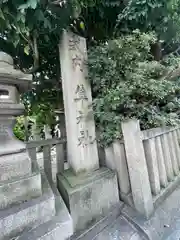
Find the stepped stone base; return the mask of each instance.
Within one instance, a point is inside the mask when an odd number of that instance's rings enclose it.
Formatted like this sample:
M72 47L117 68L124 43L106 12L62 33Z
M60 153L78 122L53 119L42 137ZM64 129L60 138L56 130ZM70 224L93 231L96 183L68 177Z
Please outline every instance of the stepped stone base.
M23 152L19 152L8 154L6 154L0 155L0 182L10 180L12 180L12 178L25 176L30 175L32 171L31 166L31 161L27 152L25 151L21 151Z
M0 240L14 240L29 232L31 237L25 236L24 239L41 239L64 240L72 234L72 222L67 209L66 210L62 202L57 208L56 197L43 172L41 173L35 162L35 159L30 159L24 143L15 138L13 131L15 117L21 115L24 110L24 105L19 103L20 102L19 93L23 93L30 88L32 77L31 75L26 75L19 71L14 69L13 64L13 59L8 55L6 53L0 52L0 127ZM56 233L56 229L62 229L57 232L58 236ZM62 235L60 231L64 231ZM44 236L50 236L48 238Z
M25 152L26 151L26 147L24 143L17 139L11 138L13 139L9 139L5 140L0 139L0 156L3 155L12 154L21 152ZM0 114L2 110L0 107ZM1 121L1 117L0 119Z
M57 182L59 190L69 210L72 217L75 230L76 231L84 229L89 225L97 220L101 217L107 214L110 208L115 205L119 202L117 179L115 173L109 169L105 168L100 169L88 174L80 174L76 177L71 170L66 170L63 174L59 174L57 178Z
M18 240L62 240L69 239L70 235L71 237L73 233L73 223L68 211L64 203L64 202L56 189L53 189L54 195L55 195L56 215L49 221L27 232L23 232L21 236L16 239Z
M0 239L3 240L18 236L24 229L24 228L27 230L36 227L41 224L48 221L55 215L55 211L54 196L52 191L45 177L42 177L42 190L43 194L39 198L31 199L30 201L22 203L19 205L3 210L0 211Z
M113 219L111 215L107 215L105 219L98 222L93 226L91 226L83 232L77 235L72 236L71 240L121 240L180 240L180 202L179 198L180 194L180 186L175 191L168 196L157 208L150 218L148 220L143 217L132 208L124 204L118 209L113 210Z
M19 204L25 201L32 200L30 199L38 197L42 195L41 186L41 176L40 172L34 172L33 174L29 176L23 177L17 179L13 179L13 181L10 181L0 182L0 209L4 209L8 207L13 204Z
M61 197L57 192L55 193L56 190L53 192L44 174L42 174L42 194L41 196L27 201L18 205L15 205L7 209L0 210L0 240L19 239L43 239L60 240L64 240L73 234L72 220L66 207ZM62 231L62 235L60 234Z

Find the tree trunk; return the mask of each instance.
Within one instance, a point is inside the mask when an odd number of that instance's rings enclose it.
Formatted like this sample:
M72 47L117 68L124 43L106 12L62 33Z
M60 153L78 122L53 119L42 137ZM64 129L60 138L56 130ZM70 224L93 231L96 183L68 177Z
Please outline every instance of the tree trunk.
M157 42L151 45L151 52L153 56L155 61L160 61L162 58L162 47L160 42Z

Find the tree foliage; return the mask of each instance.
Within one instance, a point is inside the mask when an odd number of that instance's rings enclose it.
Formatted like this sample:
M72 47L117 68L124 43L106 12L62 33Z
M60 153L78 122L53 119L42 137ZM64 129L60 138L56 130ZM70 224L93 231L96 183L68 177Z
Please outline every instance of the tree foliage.
M180 89L180 81L176 79L172 81L164 77L171 69L168 58L163 62L154 61L151 52L151 45L157 41L156 37L151 33L140 33L140 31L134 31L132 34L123 36L117 39L109 41L89 50L89 76L93 86L94 97L94 109L97 126L101 133L100 137L104 144L110 144L115 138L119 138L121 131L120 127L121 121L130 118L135 118L140 119L142 129L144 129L166 125L173 125L179 123L179 113L180 101L179 97Z
M26 0L28 1L19 0L15 1L11 0L5 0L1 2L0 15L0 45L1 51L4 51L10 54L14 59L16 67L25 72L32 73L33 75L33 86L32 91L26 93L22 99L26 106L27 114L35 114L35 112L39 119L40 112L43 119L52 119L53 117L51 111L47 111L47 108L53 109L61 107L62 99L62 95L60 82L59 53L58 46L63 28L65 28L70 25L72 13L72 6L69 2L59 1L35 0Z
M162 40L164 43L163 48L165 53L173 50L176 45L175 43L179 43L180 37L180 21L179 17L180 11L180 0L129 0L127 5L119 15L118 18L116 28L116 32L122 31L129 32L133 30L138 28L143 32L153 31L156 33L158 40Z
M3 0L0 4L0 48L14 57L16 67L25 72L31 72L33 76L33 90L24 95L23 100L26 106L27 114L37 116L37 121L52 123L54 118L54 108L63 108L62 101L62 92L60 79L59 54L58 45L63 28L69 28L76 33L85 37L88 43L89 53L90 78L93 86L93 91L96 122L101 131L101 138L107 143L118 136L120 121L125 118L134 117L140 118L143 129L164 124L173 124L177 121L179 101L179 84L177 78L180 74L179 66L179 59L165 56L168 54L179 51L180 29L179 15L180 7L180 0L174 0L76 0L66 1L60 0ZM177 67L175 72L172 65ZM136 28L141 31L134 31ZM154 32L149 34L146 32Z

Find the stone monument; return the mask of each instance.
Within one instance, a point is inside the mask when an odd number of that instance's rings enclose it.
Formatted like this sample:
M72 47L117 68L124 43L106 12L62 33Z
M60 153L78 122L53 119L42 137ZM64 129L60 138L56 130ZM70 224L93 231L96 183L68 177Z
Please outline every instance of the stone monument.
M99 168L99 162L96 138L95 135L95 126L92 107L92 101L91 88L88 80L87 61L87 57L86 40L83 38L68 31L64 31L62 41L60 45L60 58L62 78L63 93L65 113L67 138L68 161L71 167L70 169L58 175L58 187L71 214L76 231L86 228L91 223L107 213L109 209L119 202L118 193L117 181L115 173L109 169L105 168Z
M0 240L13 239L23 240L50 239L59 239L63 240L70 236L73 232L71 219L64 203L61 197L55 189L51 187L46 178L45 174L40 172L37 164L34 159L31 160L27 151L25 144L15 138L13 132L13 128L15 117L23 113L25 107L20 102L19 93L22 93L30 89L32 77L31 75L27 75L13 68L13 59L8 55L0 51Z

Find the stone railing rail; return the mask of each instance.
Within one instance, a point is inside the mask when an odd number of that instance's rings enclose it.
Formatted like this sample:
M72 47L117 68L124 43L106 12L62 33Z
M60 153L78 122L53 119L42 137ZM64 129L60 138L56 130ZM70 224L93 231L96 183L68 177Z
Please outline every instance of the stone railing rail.
M65 156L64 146L66 142L66 140L60 139L45 139L47 140L31 141L26 143L27 148L31 159L33 160L31 161L38 161L38 154L37 149L42 148L42 152L43 156L42 155L43 164L43 168L49 180L55 182L56 180L56 174L62 172L63 172L64 168ZM55 164L56 164L55 168L53 168L52 163L52 159L51 150L53 146L55 150L55 157L56 159Z
M123 140L119 141L115 141L112 145L105 149L105 162L106 166L117 172L121 200L135 207L138 211L147 217L152 214L154 208L164 200L177 186L180 182L180 147L179 143L180 135L180 127L172 128L168 127L162 128L158 128L142 131L140 129L139 122L136 120L132 120L122 124Z
M142 131L142 136L143 140L147 140L155 137L162 136L164 134L175 131L179 129L179 127L163 127L165 128L161 127L163 128L158 127L160 128L155 128L147 130Z
M180 134L180 128L161 128L157 129L148 130L148 135L147 130L144 136L143 143L146 160L149 178L152 193L154 201L157 204L160 200L159 195L161 196L166 194L167 196L168 191L172 191L174 186L175 188L179 181L178 177L180 174L180 148L179 144Z

